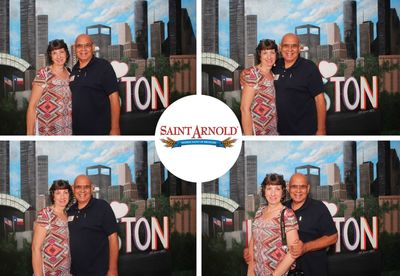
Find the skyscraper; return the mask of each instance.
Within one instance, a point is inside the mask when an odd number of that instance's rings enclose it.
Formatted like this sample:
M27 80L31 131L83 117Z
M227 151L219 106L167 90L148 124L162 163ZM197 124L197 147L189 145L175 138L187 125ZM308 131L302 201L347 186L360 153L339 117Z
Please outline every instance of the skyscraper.
M258 191L257 190L257 155L249 155L244 159L246 159L245 168L246 176L245 180L246 190L246 196L249 195L254 194L252 195L257 195Z
M8 0L1 0L0 3L0 53L10 53L10 1Z
M390 54L390 20L389 16L390 10L390 0L378 0L378 18L377 27L378 51L379 55L386 55Z
M164 173L165 175L164 169L164 165L160 162L159 161L152 164L150 165L151 181L151 197L154 198L157 196L161 195L162 191L162 185L164 181Z
M86 27L86 34L90 36L95 46L99 47L100 57L103 58L107 58L108 52L108 46L111 45L111 27L99 24L95 25L94 25Z
M37 167L36 172L37 180L36 185L37 183L37 194L39 195L43 195L48 194L49 187L48 186L49 182L48 177L48 156L46 155L38 155L37 158L36 163Z
M181 29L180 27L181 35L181 54L184 55L195 55L196 53L196 40L193 29L192 25L187 9L181 9Z
M347 0L343 2L343 9L344 31L344 41L346 45L348 58L355 59L357 58L357 18L356 1L351 1Z
M336 163L331 163L326 166L327 173L327 184L331 186L335 185L336 184L340 184L341 180L339 167L338 167Z
M20 0L20 19L21 23L20 27L21 31L21 58L25 60L29 63L34 67L36 66L36 6L36 0Z
M99 189L99 198L101 199L108 200L108 189L111 185L111 168L106 166L100 165L94 165L96 166L91 166L86 168L86 175L91 179L93 186L98 187Z
M400 41L400 21L396 9L392 8L391 7L389 15L390 29L390 54L393 55L399 55L400 53L400 49L399 45Z
M202 193L206 193L219 194L219 179L215 179L215 180L204 182L202 182Z
M42 54L46 54L48 45L48 15L38 15L37 18L37 45L37 53L38 55Z
M344 183L346 187L347 195L348 199L356 199L357 195L357 172L356 141L345 141L343 144L343 151L344 173Z
M130 26L129 27L128 23L118 23L117 26L118 40L118 44L121 45L125 45L125 44L133 41L132 36L132 34Z
M390 195L390 178L391 180L390 171L390 142L388 141L378 141L378 155L377 174L379 189L379 195Z
M143 59L147 59L148 57L148 24L147 1L136 0L134 4L134 11L135 15L134 19L135 29L135 40L138 48L139 58Z
M244 144L241 149L241 151L237 160L233 166L230 170L230 198L234 201L239 204L239 208L245 208L245 163L244 148Z
M396 149L391 149L391 154L390 171L391 181L390 179L391 184L390 189L390 195L399 195L400 193L400 161Z
M122 163L124 164L119 164L117 165L118 181L118 185L125 185L132 182L132 177L131 170L128 164L126 163Z
M257 46L257 15L246 15L245 20L246 18L246 37L245 41L246 47L246 55L253 54L254 56L256 55L255 50Z
M219 32L218 26L219 16L218 12L219 8L218 1L212 0L202 0L202 52L206 52L217 53L219 52Z
M181 47L182 43L181 32L181 25L180 27L181 19L181 0L169 0L169 14L168 31L169 51L170 55L177 55L181 54Z
M244 0L229 0L229 21L230 43L230 58L234 60L240 64L238 65L245 66L245 14L244 16L245 7Z
M154 23L150 25L151 45L151 56L154 57L162 54L162 44L165 39L165 25L163 21L155 21Z
M36 149L34 141L20 141L20 164L21 186L21 198L30 204L34 209L36 206Z
M371 186L373 182L373 163L369 161L363 163L359 165L360 171L360 197L363 198L371 194L370 192L371 190Z
M147 142L145 141L135 141L134 144L134 157L135 177L135 181L137 185L138 189L138 195L140 199L145 199L145 201L148 197L148 170L147 147Z
M300 42L303 46L307 46L309 49L309 59L316 59L317 57L317 46L320 45L320 29L319 27L314 25L307 24L305 25L295 27L295 32L298 37L299 37L300 41Z
M373 40L373 23L370 21L364 21L360 26L360 56L363 57L369 54L371 54L371 47Z
M335 23L326 23L327 37L327 44L332 45L341 41L340 30L337 24Z
M9 141L0 141L0 193L10 194L10 154Z

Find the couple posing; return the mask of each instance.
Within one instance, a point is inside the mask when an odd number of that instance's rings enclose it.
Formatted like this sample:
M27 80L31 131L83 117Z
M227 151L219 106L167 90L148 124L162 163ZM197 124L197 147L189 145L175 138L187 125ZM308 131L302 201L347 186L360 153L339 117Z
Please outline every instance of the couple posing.
M283 36L280 48L282 58L278 59L278 47L272 39L261 40L256 50L257 65L244 70L241 75L242 92L241 107L242 126L244 135L326 135L326 129L325 123L326 117L326 106L323 91L322 78L316 65L312 62L300 57L300 42L298 37L294 34L289 33Z
M316 276L327 276L328 269L326 248L335 243L338 237L335 225L328 209L322 202L308 197L310 190L310 185L306 176L297 172L290 178L288 189L290 200L283 202L286 192L286 183L281 175L275 174L267 174L261 185L261 194L267 203L259 208L255 215L252 226L252 237L248 247L244 251L244 257L248 265L248 276L262 275L269 276L293 275Z
M76 178L72 188L67 181L59 180L54 181L50 189L50 198L52 205L39 211L34 227L32 246L32 265L35 276L61 275L88 276L118 276L118 253L119 249L117 232L118 228L115 216L109 204L103 200L92 198L93 185L88 177L83 174ZM72 202L74 194L76 201L67 211L67 206Z
M94 52L95 46L89 35L82 34L77 37L74 45L78 61L71 70L66 66L70 57L68 48L64 41L57 39L49 42L47 50L47 59L49 66L39 69L32 85L32 91L27 111L27 135L120 135L119 125L120 107L117 80L114 70L108 61L95 57Z

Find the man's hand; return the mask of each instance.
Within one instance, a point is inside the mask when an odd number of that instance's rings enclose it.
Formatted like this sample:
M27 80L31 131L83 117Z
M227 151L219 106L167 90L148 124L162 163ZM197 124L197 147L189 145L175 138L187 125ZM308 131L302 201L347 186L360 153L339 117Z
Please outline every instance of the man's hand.
M301 240L297 240L296 242L292 244L289 248L289 252L294 259L295 257L295 259L299 257L305 253L305 249L304 244Z
M248 248L244 248L243 253L243 257L246 263L249 264L251 260L251 256L250 255L249 250Z

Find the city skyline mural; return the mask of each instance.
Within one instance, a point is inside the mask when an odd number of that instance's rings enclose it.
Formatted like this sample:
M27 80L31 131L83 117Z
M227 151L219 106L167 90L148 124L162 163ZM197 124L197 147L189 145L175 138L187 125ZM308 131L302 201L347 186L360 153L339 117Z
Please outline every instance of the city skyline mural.
M82 174L86 174L86 168L97 165L103 165L111 168L111 185L118 185L118 165L127 164L131 173L132 180L135 181L135 143L143 143L147 144L146 158L148 171L150 172L150 165L160 161L154 148L154 142L136 142L132 141L128 142L110 141L35 141L36 152L35 156L47 156L48 172L48 176L49 184L58 179L63 179L67 180L72 184L76 176ZM18 197L20 196L21 174L20 141L10 141L10 194ZM149 184L151 181L149 176Z
M112 2L101 0L74 0L66 2L60 0L54 1L36 0L36 15L48 15L48 37L49 41L55 39L64 39L68 45L73 44L77 35L86 32L85 27L98 24L106 25L112 27L112 44L117 44L118 40L117 23L127 23L132 31L132 35L135 35L134 19L135 19L134 1L118 0ZM20 56L21 41L20 34L20 5L19 1L10 0L10 51L12 55ZM149 25L157 21L164 21L166 28L168 19L168 3L166 4L164 0L149 0L147 8ZM194 29L196 31L196 9L195 0L182 0L182 8L186 8ZM165 31L167 34L167 27Z
M290 177L295 173L296 168L309 165L320 168L320 186L332 185L328 179L328 168L331 164L335 163L338 167L341 183L345 183L344 164L344 141L245 141L243 147L240 157L243 167L250 155L253 159L252 166L256 166L257 175L251 178L251 185L256 185L250 190L259 192L260 185L266 174L271 173L277 173L283 175L285 180L289 181ZM378 175L377 169L378 155L378 141L356 141L355 146L356 151L355 154L356 161L357 197L360 197L360 165L369 161L373 163L373 179L376 179ZM230 188L232 169L219 179L219 194L230 199ZM400 141L380 141L380 143L386 143L391 149L395 150L394 156L399 157L400 149ZM313 174L317 174L314 170Z
M344 41L343 2L345 1L303 0L269 1L244 0L244 15L257 15L256 43L262 39L274 39L276 43L280 43L283 35L287 33L295 33L295 27L310 24L320 27L321 44L327 44L327 23L335 23L339 26L341 40ZM219 0L219 38L220 44L219 49L220 55L229 56L229 2L233 0ZM374 25L374 37L376 37L376 25L378 18L378 9L377 0L356 0L357 20L356 25L359 30L359 25L365 21L372 21ZM389 0L391 8L396 9L398 14L400 9L400 1L396 0ZM359 44L359 33L358 36L358 46Z

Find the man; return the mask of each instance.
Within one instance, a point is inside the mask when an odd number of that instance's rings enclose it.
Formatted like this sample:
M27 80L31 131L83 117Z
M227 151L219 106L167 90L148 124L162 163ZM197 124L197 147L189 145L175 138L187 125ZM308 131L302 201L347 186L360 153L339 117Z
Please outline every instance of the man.
M297 245L289 249L293 257L298 258L296 261L296 267L303 271L305 275L309 275L322 276L327 275L327 257L326 248L336 243L338 236L336 228L331 215L325 204L318 200L308 197L310 190L310 185L306 176L297 172L290 179L288 189L291 199L284 204L294 211L298 220L299 228L299 236L300 240Z
M68 209L68 224L70 236L71 264L71 273L75 276L118 276L118 252L119 248L117 232L118 228L115 216L109 204L103 200L92 198L93 185L91 181L86 175L78 175L74 181L73 192L77 202Z
M276 81L274 83L276 91L276 100L278 123L278 132L282 135L326 135L326 105L323 92L323 87L322 78L316 65L311 61L300 57L300 40L295 34L289 33L283 36L280 48L281 54L283 59L279 59L273 69Z
M89 35L81 34L76 38L75 45L75 49L78 61L72 69L70 77L70 86L72 93L72 126L74 135L120 135L119 121L120 113L120 101L118 93L117 79L114 71L109 62L103 59L96 58L94 55L94 44Z
M289 248L290 254L296 259L296 268L304 272L304 276L323 276L327 275L327 257L326 248L336 243L338 237L337 230L329 211L325 205L320 201L309 198L310 186L307 177L299 173L295 173L290 179L288 189L291 199L284 204L294 211L298 220L299 228L299 236L300 240L294 245ZM249 256L248 251L246 248L243 255L247 263Z

